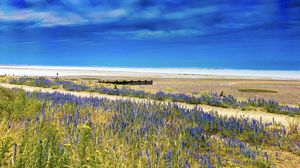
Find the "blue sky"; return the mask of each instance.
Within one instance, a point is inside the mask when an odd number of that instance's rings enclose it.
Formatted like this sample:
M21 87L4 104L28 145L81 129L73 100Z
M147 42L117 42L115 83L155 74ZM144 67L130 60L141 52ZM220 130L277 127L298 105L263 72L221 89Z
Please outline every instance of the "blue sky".
M121 1L111 0L0 0L0 64L53 65L94 66L162 67L188 67L211 68L260 69L300 70L300 0L154 0L125 0Z

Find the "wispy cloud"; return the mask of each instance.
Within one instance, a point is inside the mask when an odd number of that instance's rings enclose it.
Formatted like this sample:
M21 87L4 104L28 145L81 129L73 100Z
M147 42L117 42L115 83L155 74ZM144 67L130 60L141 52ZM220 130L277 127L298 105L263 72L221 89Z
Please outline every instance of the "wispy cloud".
M66 13L63 15L56 15L58 14L53 12L47 11L37 11L29 10L24 10L10 12L5 14L5 13L0 14L0 20L4 21L5 22L17 22L21 23L22 22L26 22L30 21L35 23L34 27L48 27L66 25L78 24L82 24L87 21L83 18L75 14L71 13Z
M168 30L149 30L146 29L142 30L136 30L116 31L110 31L103 33L99 32L94 34L96 35L105 36L103 35L109 36L113 38L132 39L154 39L173 38L177 38L198 36L203 34L202 32L198 30L188 29Z
M127 12L125 9L121 9L115 9L103 11L93 11L87 14L86 15L91 19L89 20L93 23L100 23L112 21L117 20L126 16Z

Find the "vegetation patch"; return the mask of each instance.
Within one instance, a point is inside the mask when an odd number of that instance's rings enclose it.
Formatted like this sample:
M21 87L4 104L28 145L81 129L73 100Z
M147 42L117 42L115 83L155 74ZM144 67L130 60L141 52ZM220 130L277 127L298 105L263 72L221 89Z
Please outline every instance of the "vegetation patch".
M239 89L240 92L257 93L279 93L277 91L264 89Z
M275 113L290 115L291 116L300 115L300 106L296 106L282 105L278 102L274 100L270 100L262 98L257 98L253 97L246 100L237 100L234 96L230 95L221 95L218 93L213 93L213 92L200 95L197 96L184 93L175 93L171 92L161 91L154 93L147 92L143 90L134 89L126 88L118 88L116 84L114 87L100 86L93 86L87 85L83 83L76 83L72 81L64 80L59 79L53 80L46 78L41 77L37 78L27 77L21 77L10 80L9 83L14 84L27 85L41 87L50 88L54 86L57 87L57 86L69 91L77 91L94 92L102 94L133 97L142 98L148 98L153 100L168 101L177 102L181 102L189 104L202 104L226 108L236 108L245 110L259 107L263 110L268 112Z
M0 167L20 167L24 168L39 167L176 167L201 167L205 168L222 167L280 167L281 155L288 153L293 160L298 158L300 153L299 136L299 125L294 125L292 131L276 122L266 123L253 119L247 118L223 117L215 113L204 112L201 108L190 109L173 104L169 104L145 102L138 102L127 100L117 100L113 101L104 98L90 97L78 97L70 94L33 92L27 92L15 89L11 90L0 87L0 134Z
M79 78L82 80L88 80L86 81L95 80L100 80L96 78Z

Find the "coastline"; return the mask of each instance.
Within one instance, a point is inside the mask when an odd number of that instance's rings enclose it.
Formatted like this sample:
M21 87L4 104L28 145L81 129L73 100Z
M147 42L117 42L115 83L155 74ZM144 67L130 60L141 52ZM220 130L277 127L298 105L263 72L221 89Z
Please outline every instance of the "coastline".
M0 65L0 75L5 75L26 76L56 76L56 73L59 73L59 76L87 76L92 77L103 76L126 77L132 77L167 78L226 78L233 79L231 78L242 79L257 79L280 80L300 80L300 71L262 70L246 70L224 69L211 69L189 68L141 68L107 67L87 67L65 66L30 66L4 65Z

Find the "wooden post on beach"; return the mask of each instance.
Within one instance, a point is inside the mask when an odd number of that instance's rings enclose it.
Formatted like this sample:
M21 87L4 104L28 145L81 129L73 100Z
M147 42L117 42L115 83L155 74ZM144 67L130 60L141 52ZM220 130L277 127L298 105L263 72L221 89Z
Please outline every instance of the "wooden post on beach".
M224 96L224 92L222 91L220 95L221 98L225 97Z
M57 77L56 77L58 80L59 73L56 73Z

